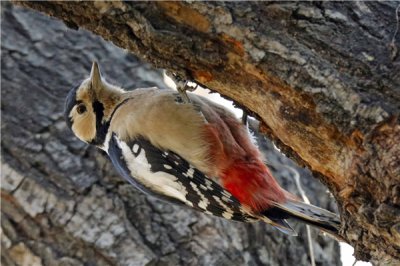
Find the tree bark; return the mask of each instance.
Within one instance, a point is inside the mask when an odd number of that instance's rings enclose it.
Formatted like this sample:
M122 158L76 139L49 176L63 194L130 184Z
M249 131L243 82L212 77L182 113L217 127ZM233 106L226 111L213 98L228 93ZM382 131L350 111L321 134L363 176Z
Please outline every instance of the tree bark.
M8 3L2 3L1 111L2 119L1 242L2 246L1 265L218 265L309 265L308 249L304 226L295 226L301 237L289 237L262 223L250 224L235 223L164 203L142 194L126 183L116 174L104 153L77 140L67 128L63 116L64 99L70 88L89 74L91 61L98 59L104 73L109 80L126 88L157 86L164 87L160 73L131 55L88 32L68 30L61 22ZM317 265L340 265L338 244L329 238L322 238L313 231L314 247ZM304 186L313 203L334 210L334 204L326 194L322 185L315 182L308 171L299 168ZM262 143L269 161L275 165L283 164L295 166L287 158L283 157L269 144ZM283 185L293 192L296 192L289 171L276 167L275 173Z
M100 3L22 2L18 4L31 7L61 19L72 28L85 28L130 51L156 66L175 71L233 100L262 122L261 128L285 153L310 169L332 192L339 204L342 220L342 234L355 248L357 258L375 262L400 264L400 130L399 120L400 106L400 89L399 34L395 35L396 29L396 2L356 2L348 3L322 2L267 2L197 2L193 3L173 2L104 2Z

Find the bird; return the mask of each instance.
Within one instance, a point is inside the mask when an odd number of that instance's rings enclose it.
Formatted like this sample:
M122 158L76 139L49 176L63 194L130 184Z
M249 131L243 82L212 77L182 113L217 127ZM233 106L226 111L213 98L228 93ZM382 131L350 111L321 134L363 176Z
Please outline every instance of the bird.
M327 210L303 202L280 186L265 163L263 156L254 142L247 127L228 109L202 96L191 93L183 94L172 89L140 88L133 90L125 90L115 85L108 83L102 75L98 64L94 61L89 77L70 90L66 98L64 111L66 123L77 138L106 152L118 173L129 183L144 193L171 203L192 208L201 212L234 221L245 222L262 221L289 235L298 235L287 220L292 218L315 227L339 240L340 219L338 215Z

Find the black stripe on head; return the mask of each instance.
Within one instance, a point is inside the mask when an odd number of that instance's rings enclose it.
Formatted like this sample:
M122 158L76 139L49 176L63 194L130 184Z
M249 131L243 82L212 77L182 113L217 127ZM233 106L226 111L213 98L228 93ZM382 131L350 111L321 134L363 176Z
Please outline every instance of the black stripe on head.
M77 104L79 104L79 101L76 100L76 93L79 88L81 84L81 83L77 85L72 89L70 90L67 96L65 101L64 114L65 120L67 124L67 125L71 130L72 125L72 121L69 115L73 107Z
M109 127L109 121L108 121L103 124L104 112L104 105L100 102L96 100L92 103L92 107L94 112L96 116L96 137L90 143L90 144L97 145L103 145L105 140L106 135Z

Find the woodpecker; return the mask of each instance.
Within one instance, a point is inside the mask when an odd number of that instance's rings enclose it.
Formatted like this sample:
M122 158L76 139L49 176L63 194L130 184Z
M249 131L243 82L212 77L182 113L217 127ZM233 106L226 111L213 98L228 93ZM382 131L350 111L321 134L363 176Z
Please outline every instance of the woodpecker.
M89 78L83 81L68 93L65 104L65 117L67 125L80 140L104 150L120 175L131 184L142 192L172 203L190 207L202 212L227 219L244 222L263 221L290 235L297 235L285 219L294 218L314 226L340 239L338 233L340 221L337 215L321 208L301 202L293 195L281 188L263 161L263 157L253 142L247 128L227 109L203 97L191 93L187 93L188 101L178 91L153 88L146 88L127 91L108 83L101 75L98 64L94 61Z

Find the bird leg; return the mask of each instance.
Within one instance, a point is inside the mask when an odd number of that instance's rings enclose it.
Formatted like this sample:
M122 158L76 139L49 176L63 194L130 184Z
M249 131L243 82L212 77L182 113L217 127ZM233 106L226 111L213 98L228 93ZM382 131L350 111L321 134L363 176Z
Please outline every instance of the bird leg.
M186 91L190 91L191 92L197 89L198 84L194 87L188 85L188 82L190 81L185 80L179 76L175 73L168 71L166 71L166 75L172 79L176 85L178 91L186 103L191 103L191 101L189 97L187 95Z
M241 110L243 111L242 117L242 121L243 125L247 126L246 127L248 126L247 121L248 123L248 114L245 110Z

